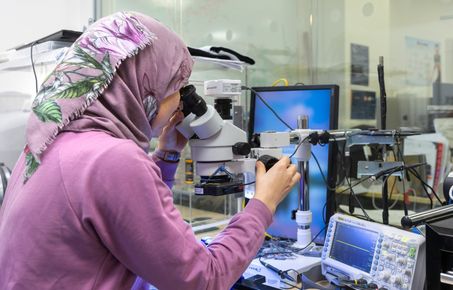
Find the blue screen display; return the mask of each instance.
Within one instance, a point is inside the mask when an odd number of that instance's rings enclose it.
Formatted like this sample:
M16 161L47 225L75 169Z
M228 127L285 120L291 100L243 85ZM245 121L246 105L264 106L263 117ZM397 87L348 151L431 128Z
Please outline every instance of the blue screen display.
M331 121L331 113L332 91L329 87L324 89L302 89L283 91L258 91L259 95L277 112L279 116L293 128L297 128L297 117L300 115L308 115L309 119L309 128L314 129L335 129L330 127ZM310 208L313 214L312 231L312 236L316 235L324 226L323 217L323 211L326 200L327 189L315 161L312 156L309 163L309 178ZM270 235L281 237L296 239L297 235L297 226L295 220L291 220L291 211L297 209L298 205L298 188L296 185L284 200L278 207L274 217L274 221L267 230ZM267 107L256 97L255 99L254 122L253 132L258 133L265 131L290 131L287 127L273 115ZM329 146L312 146L312 151L318 159L325 175L327 176L328 168L328 160ZM290 155L294 150L295 146L290 146L283 149L283 151L286 155ZM324 235L319 235L317 242L324 242ZM297 164L296 160L292 160L293 164Z
M369 273L371 268L376 244L379 234L376 232L341 223L337 223L334 237L330 254L330 258L365 272Z

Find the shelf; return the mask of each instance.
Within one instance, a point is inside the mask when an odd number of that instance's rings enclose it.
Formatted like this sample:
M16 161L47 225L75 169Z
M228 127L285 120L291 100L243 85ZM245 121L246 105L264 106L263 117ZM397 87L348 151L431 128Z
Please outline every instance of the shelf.
M48 42L36 45L33 48L33 57L35 66L50 64L55 63L66 51L71 43L54 41L52 42ZM31 57L29 48L25 48L20 50L16 51L9 52L8 56L9 60L5 62L0 63L0 71L14 71L27 70L31 69Z
M238 71L243 72L248 65L247 63L241 61L231 60L218 59L212 58L194 56L192 57L194 61L201 64L212 65L216 66L216 68L211 68L212 69L218 69L218 66L225 67L223 68L229 69L233 69ZM202 69L206 70L207 69L211 69L208 67L203 67Z

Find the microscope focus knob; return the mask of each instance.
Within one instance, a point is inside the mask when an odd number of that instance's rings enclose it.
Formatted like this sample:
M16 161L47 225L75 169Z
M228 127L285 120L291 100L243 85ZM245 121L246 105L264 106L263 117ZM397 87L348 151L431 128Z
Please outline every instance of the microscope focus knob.
M266 171L267 171L280 160L274 157L269 155L263 155L259 157L258 161L260 161L265 165Z
M251 151L251 146L249 143L243 142L238 142L232 146L232 150L234 155L244 155L242 156L248 155Z

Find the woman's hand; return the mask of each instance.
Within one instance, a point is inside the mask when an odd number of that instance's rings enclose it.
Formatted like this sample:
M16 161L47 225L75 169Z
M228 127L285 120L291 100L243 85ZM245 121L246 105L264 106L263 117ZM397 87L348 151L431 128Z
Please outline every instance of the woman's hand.
M254 198L255 198L263 202L270 210L274 215L277 205L283 200L294 185L299 181L301 176L297 171L296 166L290 163L290 159L285 156L280 159L267 173L264 165L260 160L256 164L256 190Z
M165 151L172 151L181 152L187 143L188 140L174 127L179 124L184 118L184 116L182 112L178 110L170 119L169 124L166 126L164 128L161 135L159 136L159 140L158 149Z

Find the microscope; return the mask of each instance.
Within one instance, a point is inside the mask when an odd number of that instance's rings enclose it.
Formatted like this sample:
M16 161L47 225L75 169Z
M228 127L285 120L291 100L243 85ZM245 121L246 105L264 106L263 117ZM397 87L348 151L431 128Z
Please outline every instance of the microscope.
M200 177L200 181L195 184L195 195L220 195L242 193L248 189L248 184L254 181L256 159L247 158L251 148L247 141L247 133L233 124L231 113L233 99L241 94L241 82L236 80L217 80L204 82L204 96L209 97L214 97L214 106L207 104L203 98L197 94L194 85L189 85L181 89L180 93L183 106L184 119L177 127L179 132L189 139L192 159L195 165L196 174Z

